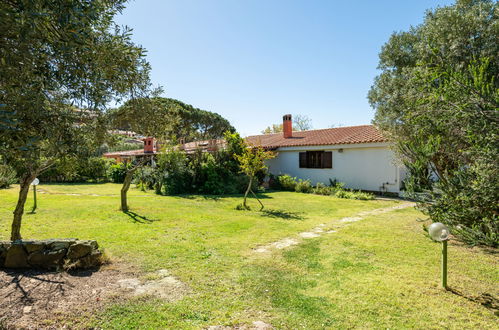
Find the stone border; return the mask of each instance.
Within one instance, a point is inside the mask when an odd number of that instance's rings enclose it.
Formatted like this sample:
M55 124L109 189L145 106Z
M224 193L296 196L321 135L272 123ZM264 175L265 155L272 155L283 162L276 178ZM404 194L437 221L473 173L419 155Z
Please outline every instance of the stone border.
M71 239L26 240L10 241L0 241L0 268L38 268L54 270L66 270L76 268L84 269L96 267L102 264L102 252L98 250L98 245L96 241L92 240L81 240L75 238Z

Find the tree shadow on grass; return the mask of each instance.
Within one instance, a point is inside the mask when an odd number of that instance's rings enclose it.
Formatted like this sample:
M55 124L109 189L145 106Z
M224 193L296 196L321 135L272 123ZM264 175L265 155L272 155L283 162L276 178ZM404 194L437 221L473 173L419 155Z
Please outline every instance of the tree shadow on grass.
M135 212L131 211L125 211L127 212L122 212L127 215L135 222L145 224L149 224L156 221L160 221L157 219L150 219L144 216L140 215Z
M68 285L66 275L77 277L88 277L100 269L98 267L90 269L84 270L74 270L66 272L61 272L52 270L36 269L2 269L5 274L4 279L6 281L0 281L0 288L5 290L9 285L13 285L12 289L8 290L6 294L7 297L16 295L20 301L31 303L40 298L33 298L32 295L37 295L37 291L46 291L47 298L53 294L62 294L65 292Z
M299 213L276 209L266 209L262 210L262 216L273 218L278 218L288 220L302 220L305 218Z
M483 293L477 296L469 296L462 292L456 289L449 287L448 286L447 290L452 293L456 295L460 296L472 302L480 304L490 310L493 311L496 316L499 316L499 299L488 293Z

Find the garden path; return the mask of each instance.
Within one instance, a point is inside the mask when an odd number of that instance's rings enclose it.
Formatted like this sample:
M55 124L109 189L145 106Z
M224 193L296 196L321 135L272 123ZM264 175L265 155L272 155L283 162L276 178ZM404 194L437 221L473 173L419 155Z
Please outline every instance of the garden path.
M283 249L300 243L302 239L307 239L320 237L321 235L335 233L340 229L348 225L348 224L362 220L366 217L374 215L377 215L397 210L415 206L415 202L405 202L398 205L390 207L376 209L368 211L362 211L353 216L333 220L326 223L319 224L319 225L309 231L302 232L297 235L297 237L287 237L278 241L256 247L253 252L261 254L270 252L275 249Z

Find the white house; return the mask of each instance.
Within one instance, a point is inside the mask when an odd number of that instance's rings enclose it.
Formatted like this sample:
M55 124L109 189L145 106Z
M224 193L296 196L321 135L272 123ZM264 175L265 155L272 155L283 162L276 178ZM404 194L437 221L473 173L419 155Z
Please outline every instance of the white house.
M405 168L397 164L389 143L373 125L367 125L292 132L292 124L291 115L284 115L283 120L283 133L259 135L245 138L250 144L277 151L277 157L268 161L269 170L273 175L287 174L302 179L309 179L314 184L321 182L329 185L329 179L344 182L347 188L381 192L399 193L405 174Z

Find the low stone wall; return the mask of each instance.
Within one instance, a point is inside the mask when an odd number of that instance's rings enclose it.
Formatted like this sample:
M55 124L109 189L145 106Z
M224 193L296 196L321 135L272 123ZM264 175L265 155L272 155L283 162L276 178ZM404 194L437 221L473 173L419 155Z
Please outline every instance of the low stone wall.
M98 249L98 245L96 241L90 240L66 239L51 239L47 240L22 240L13 242L7 241L0 241L0 268L40 268L56 270L79 268L81 269L97 267L102 263L102 254Z

